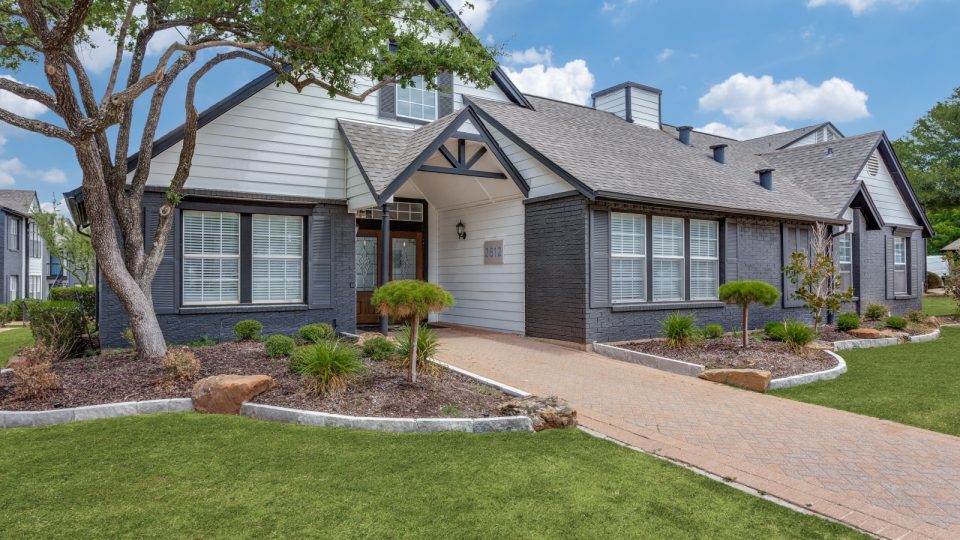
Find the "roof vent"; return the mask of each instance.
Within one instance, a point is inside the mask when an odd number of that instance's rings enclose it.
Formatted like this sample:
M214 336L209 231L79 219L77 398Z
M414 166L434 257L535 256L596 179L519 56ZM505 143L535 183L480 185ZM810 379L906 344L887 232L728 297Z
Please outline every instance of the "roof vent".
M721 164L725 164L725 150L728 145L726 144L716 144L709 147L713 150L713 156L714 160Z
M769 191L773 191L773 173L776 169L768 168L766 169L762 169L755 171L759 176L760 185Z
M679 138L680 142L686 145L690 145L690 134L693 129L693 126L681 126L677 128L679 134Z
M879 172L879 160L876 153L869 155L867 163L867 169L871 177L872 176L877 176Z
M828 147L826 153L826 154L828 157L832 157L834 153L833 149L832 147Z

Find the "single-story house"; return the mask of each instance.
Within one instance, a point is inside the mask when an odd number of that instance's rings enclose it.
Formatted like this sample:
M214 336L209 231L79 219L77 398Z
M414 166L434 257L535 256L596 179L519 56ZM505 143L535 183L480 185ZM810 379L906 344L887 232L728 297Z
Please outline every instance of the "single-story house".
M661 318L676 310L695 314L700 322L739 327L739 309L718 301L718 286L731 280L765 280L785 293L777 306L755 310L751 323L808 317L781 271L793 251L807 250L811 226L819 221L830 226L843 279L857 294L852 310L883 302L897 312L919 307L923 287L925 243L933 232L884 132L845 136L829 122L749 140L734 140L664 123L661 90L629 81L595 93L590 107L522 94L499 67L489 88L475 88L450 75L440 77L438 92L424 86L386 86L361 103L328 96L322 89L276 85L274 73L266 73L202 113L195 157L183 200L176 211L173 236L153 284L154 305L168 341L185 342L203 335L228 339L237 320L260 319L268 333L290 333L304 323L326 321L347 332L381 323L368 300L375 286L389 280L413 278L438 283L454 294L456 305L433 320L582 345L656 335ZM149 238L180 148L182 131L176 130L157 140L151 156L131 156L131 173L142 159L152 159L145 213ZM108 287L100 288L99 321L103 346L119 345L127 318ZM66 195L78 221L84 221L81 189Z

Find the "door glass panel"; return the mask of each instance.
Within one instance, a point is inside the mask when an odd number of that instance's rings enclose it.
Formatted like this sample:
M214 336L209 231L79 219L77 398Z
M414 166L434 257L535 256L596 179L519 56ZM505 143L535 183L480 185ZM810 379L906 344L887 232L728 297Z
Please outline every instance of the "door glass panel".
M356 284L357 291L373 291L376 286L377 254L377 238L373 237L356 237L356 262L355 267L356 274L355 278Z
M397 238L392 239L392 280L413 279L417 279L417 244L415 239Z

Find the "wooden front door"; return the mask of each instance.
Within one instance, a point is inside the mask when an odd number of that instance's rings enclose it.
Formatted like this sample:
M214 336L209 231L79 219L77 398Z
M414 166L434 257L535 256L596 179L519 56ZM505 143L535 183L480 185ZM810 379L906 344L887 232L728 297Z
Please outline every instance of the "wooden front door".
M380 231L368 230L359 230L356 239L356 276L357 304L356 309L358 325L372 325L378 322L379 316L370 301L380 273L380 266L382 245ZM409 279L424 280L424 241L422 232L392 231L390 237L390 280Z

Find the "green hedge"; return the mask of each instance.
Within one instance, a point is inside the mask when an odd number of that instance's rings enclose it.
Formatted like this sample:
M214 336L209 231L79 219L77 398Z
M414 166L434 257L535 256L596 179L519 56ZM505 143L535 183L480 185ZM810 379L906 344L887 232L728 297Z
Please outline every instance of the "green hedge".
M56 350L63 359L83 353L87 346L82 307L76 302L57 300L34 302L30 308L30 327L36 340Z
M83 309L85 315L90 319L95 319L96 315L96 290L94 286L75 286L73 287L51 288L49 292L49 300L56 300L77 302Z

